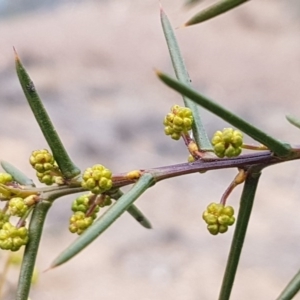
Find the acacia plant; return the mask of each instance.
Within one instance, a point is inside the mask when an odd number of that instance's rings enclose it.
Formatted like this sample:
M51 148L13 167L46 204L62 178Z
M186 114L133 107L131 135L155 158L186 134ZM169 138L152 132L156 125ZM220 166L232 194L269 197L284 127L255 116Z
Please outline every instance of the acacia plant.
M233 285L259 180L263 171L266 167L300 158L300 148L278 140L193 89L171 25L164 11L161 8L161 22L175 73L176 79L169 76L160 71L156 71L158 78L168 86L182 95L184 106L174 104L163 120L166 135L175 140L183 140L189 153L188 162L149 169L138 169L124 173L114 174L103 165L97 164L83 171L74 164L63 145L45 109L33 83L15 50L16 71L24 93L50 149L36 150L31 153L29 162L36 171L37 179L47 186L37 187L33 181L8 162L2 161L1 164L5 172L0 174L0 196L4 205L0 211L0 248L4 250L16 251L25 246L16 296L16 300L28 300L35 263L46 215L55 200L69 194L82 193L73 201L69 230L80 236L52 262L50 268L54 268L68 261L90 244L127 210L143 227L151 228L151 224L134 203L146 190L162 180L187 174L227 168L237 168L237 174L221 198L220 203L210 203L203 213L203 219L210 234L215 235L224 233L235 223L235 230L219 296L221 300L229 299ZM201 12L186 22L185 26L195 25L227 11L246 1L242 0L223 0ZM230 127L219 130L209 139L203 126L197 109L199 105L226 121L236 129ZM300 287L300 270L277 299L292 299ZM233 208L225 204L232 190L239 184L244 184L236 217ZM257 145L248 145L242 142L244 133L258 142ZM287 121L300 128L300 121L288 115ZM121 188L128 185L134 186L124 195ZM109 206L105 213L99 216L99 210L105 206ZM253 150L252 154L243 154L243 149Z

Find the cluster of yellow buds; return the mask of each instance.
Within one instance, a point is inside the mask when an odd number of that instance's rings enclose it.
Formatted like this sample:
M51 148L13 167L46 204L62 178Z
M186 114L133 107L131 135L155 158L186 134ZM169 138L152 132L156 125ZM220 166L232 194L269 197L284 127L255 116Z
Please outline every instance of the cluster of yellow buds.
M10 174L6 173L0 173L0 182L1 184L5 184L13 181L13 178Z
M25 200L30 197L24 199L20 197L13 196L13 193L9 189L9 185L15 184L13 178L10 174L6 173L0 173L0 184L2 184L0 191L0 197L9 202L5 209L0 210L0 248L4 250L8 250L15 251L19 250L21 246L25 245L28 241L28 233L27 229L23 226L19 227L14 226L10 221L11 216L23 217L28 210L28 206ZM5 184L7 187L6 189Z
M234 213L234 209L230 206L225 206L222 204L216 203L212 203L207 206L207 208L205 212L204 212L202 216L204 220L207 224L207 228L209 232L213 235L217 235L219 233L224 233L228 230L228 226L230 226L234 224L235 220Z
M10 174L6 173L0 173L0 184L4 185L8 184L13 183L13 178ZM4 187L0 187L0 198L3 199L9 199L9 198L11 195L10 191L8 190Z
M226 157L234 157L240 155L242 151L243 140L243 136L241 132L237 130L233 130L232 128L226 128L222 130L224 131L218 131L214 134L211 142L214 147L214 151L217 156L221 158Z
M8 205L9 211L11 215L19 217L23 217L26 213L27 212L29 207L28 206L22 197L14 197L9 200Z
M193 121L193 117L192 112L189 108L185 107L181 107L178 105L174 105L171 109L171 113L168 113L165 117L163 123L165 126L165 134L170 136L171 138L175 140L179 140L181 136L182 133L186 133L191 129Z
M108 206L112 204L111 198L107 195L96 196L96 198L94 194L86 194L80 196L73 201L72 206L72 210L74 213L70 218L69 232L80 234L84 232L88 227L92 225L93 222L96 218L99 211L100 207ZM102 202L95 204L95 200L96 202L97 197L101 197ZM92 206L92 212L90 210Z
M69 231L72 233L82 234L93 222L96 217L96 214L94 214L90 216L87 217L85 213L81 211L77 211L71 216L70 220Z
M21 246L26 245L28 241L28 232L26 227L22 227L18 228L10 223L11 222L5 222L0 230L0 248L4 250L8 250L15 251L19 250Z
M104 165L97 164L90 168L87 168L83 174L82 179L83 179L81 184L83 188L89 190L94 194L101 194L111 189L112 185L112 172L108 169L103 166Z
M33 151L30 157L29 161L33 168L37 171L36 175L40 182L45 184L47 185L51 185L55 183L58 184L64 184L63 176L62 175L55 161L53 156L48 150L44 149L40 150Z

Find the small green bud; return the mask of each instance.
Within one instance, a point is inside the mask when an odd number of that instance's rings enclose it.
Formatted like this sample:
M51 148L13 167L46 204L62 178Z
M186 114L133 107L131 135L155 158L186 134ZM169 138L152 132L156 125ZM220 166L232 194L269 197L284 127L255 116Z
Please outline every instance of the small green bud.
M234 224L235 222L235 217L233 216L231 217L230 217L227 223L228 226L230 226Z
M183 123L183 119L177 116L175 116L173 122L174 125L181 126Z
M112 203L111 197L107 195L106 194L104 201L101 202L99 206L101 207L110 206Z
M231 217L234 215L234 210L231 206L227 206L223 208L223 213L228 216Z
M164 130L166 135L171 135L173 133L173 129L171 127L167 126L166 126Z
M177 133L174 132L171 136L171 138L175 140L179 140L181 137L181 135Z
M228 157L232 157L236 156L236 149L232 146L234 145L229 145L227 149L225 151L224 156Z
M228 231L228 226L226 225L220 225L219 228L219 233L224 233Z
M220 215L217 219L218 223L221 225L225 225L229 223L230 219L230 217L226 215Z
M38 173L36 173L37 177L41 183L43 183L47 185L52 185L53 183L53 176L49 173L51 172L47 171L43 173L36 172Z
M187 160L188 160L189 163L191 163L195 161L195 158L191 155L189 155Z
M205 210L202 216L202 217L206 223L210 225L215 224L216 224L218 220L216 216L212 214L207 211L206 212Z
M217 156L221 158L223 158L225 155L225 146L224 144L220 142L220 143L215 144L214 147L214 151Z
M217 235L219 232L219 226L216 224L212 225L208 225L207 228L209 232L213 235Z

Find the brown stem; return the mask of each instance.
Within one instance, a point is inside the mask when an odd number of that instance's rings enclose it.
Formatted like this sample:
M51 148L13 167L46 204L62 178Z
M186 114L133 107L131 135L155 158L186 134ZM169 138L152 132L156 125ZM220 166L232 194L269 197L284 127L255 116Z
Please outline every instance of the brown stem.
M247 174L243 169L239 169L239 172L226 190L222 196L220 203L224 205L225 207L226 201L227 199L235 187L244 182L247 176Z
M261 144L262 145L257 145L243 144L242 147L243 149L254 150L267 150L269 149L265 146Z

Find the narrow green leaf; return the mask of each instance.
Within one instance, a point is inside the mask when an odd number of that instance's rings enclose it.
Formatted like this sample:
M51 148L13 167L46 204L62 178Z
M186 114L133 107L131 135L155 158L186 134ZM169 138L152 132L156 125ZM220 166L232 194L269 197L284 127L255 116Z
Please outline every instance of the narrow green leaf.
M152 226L150 222L140 210L137 206L133 205L131 205L127 210L128 213L138 222L144 227L151 230Z
M102 233L119 217L127 210L129 206L133 204L138 198L142 194L151 186L155 183L153 176L149 173L145 173L147 174L142 175L135 185L125 194L116 201L114 205L109 208L98 220L81 235L76 239L74 243L70 245L67 249L58 256L51 265L50 268L53 268L62 264L66 262L77 254L81 251L93 241Z
M185 26L188 26L197 24L205 21L217 16L230 10L250 0L222 0L205 9L195 15L185 23Z
M286 118L290 123L300 129L300 119L297 118L291 115L287 115Z
M169 51L175 73L178 80L190 86L190 79L185 65L172 27L167 16L161 8L161 21L165 37ZM212 151L212 147L205 130L201 120L197 105L186 97L183 95L183 99L185 106L191 109L193 113L194 120L192 128L194 138L196 142L199 149L208 151Z
M259 142L266 146L273 152L279 156L285 157L289 155L291 151L291 146L276 139L267 134L249 123L245 121L230 111L218 104L212 100L200 94L190 87L180 82L161 72L157 71L158 77L167 85L178 92L186 96L190 99L221 118Z
M235 277L243 245L246 234L253 205L256 191L258 183L261 173L249 173L246 179L241 197L240 206L235 230L225 272L219 297L219 300L229 300Z
M61 141L59 137L39 96L33 83L22 64L16 52L15 53L15 57L16 69L18 77L24 93L33 113L44 136L47 142L60 169L65 177L69 179L74 177L80 174L80 169L72 162Z
M37 204L33 211L29 226L29 240L24 253L20 272L16 298L16 300L27 300L29 295L31 285L31 281L35 264L37 254L42 233L44 222L48 211L51 206L51 203L47 201L42 201Z
M185 5L188 6L196 5L196 4L201 2L204 0L187 0L186 2L185 0Z
M132 205L128 207L127 212L138 222L144 227L151 230L152 226L150 222L146 217L140 210L138 210L140 209L133 204ZM110 196L114 199L117 200L121 198L124 194L123 193L120 189L118 189Z
M26 186L30 186L34 187L35 185L33 181L29 178L22 172L14 166L11 164L5 161L1 161L1 165L3 169L13 177L15 181L22 185Z
M297 273L288 284L277 299L278 300L289 300L293 299L295 295L299 292L300 288L300 269Z

